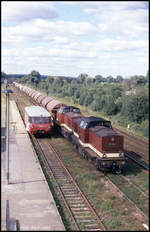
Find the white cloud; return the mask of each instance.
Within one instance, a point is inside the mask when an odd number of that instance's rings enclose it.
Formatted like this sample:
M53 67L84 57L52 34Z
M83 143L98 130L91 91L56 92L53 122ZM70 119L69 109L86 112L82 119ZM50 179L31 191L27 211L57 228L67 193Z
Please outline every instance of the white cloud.
M31 20L34 18L44 18L42 19L54 18L58 17L58 13L56 11L52 2L48 1L38 1L40 2L33 1L27 2L29 1L3 1L2 4L2 21L6 22L8 20L19 23L22 21Z
M144 34L148 33L148 10L146 9L146 5L148 5L148 2L136 1L99 1L95 2L93 1L85 2L87 1L80 2L72 2L72 4L76 5L81 7L85 13L89 14L89 17L93 17L97 20L97 24L99 20L99 23L100 35L104 34L105 35L109 33L113 34L115 36L127 36L130 38L135 38L144 33Z
M20 43L27 41L33 42L32 41L42 42L46 41L46 42L50 41L54 41L59 43L62 42L66 43L68 41L67 37L62 36L60 35L72 36L70 35L77 36L81 36L96 31L96 27L87 22L73 22L69 21L65 22L65 21L50 22L46 20L41 19L37 19L29 22L28 21L20 24L20 25L9 27L3 27L2 34L2 42L7 43L5 42L12 44L10 43L16 44L17 42Z
M124 37L122 36L128 36L128 38L136 38L140 36L138 35L142 35L146 33L148 34L148 14L147 10L143 9L142 10L130 11L132 10L120 11L113 11L105 10L98 16L99 20L99 29L108 34L109 33L114 34L114 36L118 36L117 35Z
M148 66L148 11L145 6L145 2L125 2L97 1L65 2L61 1L56 3L51 1L45 2L42 1L38 2L21 2L3 1L2 16L4 23L2 27L2 62L3 70L7 72L29 73L36 68L41 74L64 75L69 75L74 76L79 75L81 72L85 72L92 76L97 74L110 75L120 74L124 76L134 73L147 72ZM64 12L70 9L72 13L76 6L75 15L69 14L64 16Z

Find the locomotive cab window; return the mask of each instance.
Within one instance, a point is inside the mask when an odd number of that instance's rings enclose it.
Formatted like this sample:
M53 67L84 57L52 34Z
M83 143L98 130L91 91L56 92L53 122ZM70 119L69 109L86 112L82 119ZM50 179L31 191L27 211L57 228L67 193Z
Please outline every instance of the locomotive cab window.
M63 113L63 109L61 108L57 111L62 114Z
M65 108L64 110L63 108L63 113L67 113L70 112L69 108Z
M105 121L104 126L107 127L111 128L111 123L110 122L106 122Z
M83 121L81 121L80 126L81 128L86 129L88 125L89 124Z
M83 127L84 123L84 121L81 121L80 126L81 127Z
M77 113L80 113L80 109L75 109L74 107L73 112Z
M38 124L46 124L50 123L50 118L48 117L32 117L32 122Z

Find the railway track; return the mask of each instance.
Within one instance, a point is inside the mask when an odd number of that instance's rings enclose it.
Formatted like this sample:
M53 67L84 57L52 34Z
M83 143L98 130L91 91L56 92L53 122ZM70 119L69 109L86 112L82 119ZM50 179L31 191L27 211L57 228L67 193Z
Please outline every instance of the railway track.
M106 229L102 221L89 201L80 189L79 187L70 173L63 163L58 152L55 148L50 142L49 140L45 139L39 139L37 140L33 135L32 138L38 150L42 156L46 165L47 171L50 175L52 175L55 180L57 184L57 190L59 190L59 192L66 208L69 212L70 215L77 230L81 230L87 231L85 230L97 231L106 230Z
M141 138L138 136L134 135L130 132L127 132L124 130L114 127L115 130L120 134L124 136L124 143L125 155L134 162L141 167L148 171L149 171L149 145L148 140Z
M129 138L129 136L133 138L133 136L136 140L136 141L141 143L141 142L145 144L147 147L149 143L148 140L148 139L140 137L141 136L135 135L132 133L128 131L126 131L120 128L113 126L118 132L123 133L123 134L128 136Z
M74 188L73 184L72 177L68 178L67 175L69 176L69 172L64 166L64 170L61 166L60 161L59 163L60 156L56 150L57 155L59 158L56 163L56 157L52 155L54 155L56 149L47 142L43 142L47 140L40 139L37 143L40 145L37 145L39 150L41 150L41 153L49 153L44 157L46 164L47 162L48 170L49 174L54 178L57 184L57 189L59 192L61 196L62 201L63 201L65 206L69 213L70 217L72 220L75 226L76 230L89 230L93 231L100 230L106 230L106 228L94 209L90 211L91 206L87 206L84 202L90 203L86 197L84 196L82 200L82 191L79 191L77 183ZM108 181L116 190L116 191L121 193L124 197L125 199L129 200L131 204L135 207L138 212L143 215L143 217L147 218L147 215L124 193L121 190L110 178ZM147 195L137 186L134 185L135 187L147 199ZM22 112L25 105L22 101L22 103L17 102L18 106L22 108ZM131 180L129 181L131 186ZM63 165L62 161L61 162Z
M122 194L126 200L127 200L134 206L138 213L142 214L144 217L145 218L148 220L150 218L147 216L148 215L144 213L143 210L140 209L134 201L133 201L123 192L122 191L109 177L108 179L107 179L112 186L118 191L116 192L120 192L120 194Z
M142 161L143 162L139 161L132 156L134 155L131 155L131 153L127 151L125 151L125 156L126 156L139 166L143 168L145 169L143 170L149 171L149 167L148 164Z

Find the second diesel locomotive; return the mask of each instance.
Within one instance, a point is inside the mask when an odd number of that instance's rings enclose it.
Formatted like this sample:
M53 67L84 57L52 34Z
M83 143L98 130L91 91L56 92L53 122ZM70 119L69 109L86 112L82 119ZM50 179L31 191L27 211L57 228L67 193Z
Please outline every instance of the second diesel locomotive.
M82 115L79 108L72 106L68 106L59 101L56 100L28 87L22 85L14 82L14 86L24 93L29 96L37 103L43 107L50 112L53 119L54 125L58 128L62 135L72 141L75 145L81 155L86 159L90 161L95 165L97 169L104 171L110 170L114 173L120 173L125 171L125 167L127 158L124 156L123 141L123 137L115 132L111 126L111 122L106 120L102 118L92 116L90 117L86 117Z

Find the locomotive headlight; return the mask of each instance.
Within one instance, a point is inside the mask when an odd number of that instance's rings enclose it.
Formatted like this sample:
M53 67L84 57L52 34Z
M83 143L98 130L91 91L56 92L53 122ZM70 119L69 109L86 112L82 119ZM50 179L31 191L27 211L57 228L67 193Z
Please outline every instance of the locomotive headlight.
M120 157L124 157L124 153L122 151L119 155Z
M103 154L103 158L106 158L107 157L105 153Z

